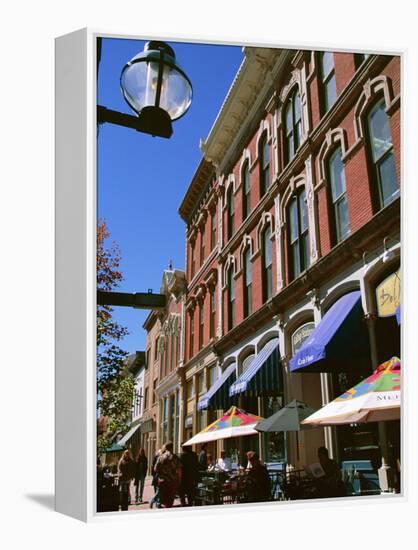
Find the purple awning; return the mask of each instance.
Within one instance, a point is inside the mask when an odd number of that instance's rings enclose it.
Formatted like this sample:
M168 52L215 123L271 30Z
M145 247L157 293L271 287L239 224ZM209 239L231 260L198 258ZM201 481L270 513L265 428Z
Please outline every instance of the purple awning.
M346 372L356 360L369 359L367 331L363 319L360 291L354 291L343 296L331 306L315 329L290 361L290 368L291 372L299 371L303 372Z

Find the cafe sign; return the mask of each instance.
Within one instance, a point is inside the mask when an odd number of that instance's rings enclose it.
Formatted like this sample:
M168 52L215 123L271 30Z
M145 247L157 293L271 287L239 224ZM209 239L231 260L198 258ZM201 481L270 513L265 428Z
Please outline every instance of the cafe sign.
M302 345L312 333L315 327L315 322L310 322L305 324L300 327L293 333L292 338L292 344L293 356L300 349Z
M381 282L376 289L377 312L379 317L387 317L395 315L397 309L400 305L400 270L397 270Z

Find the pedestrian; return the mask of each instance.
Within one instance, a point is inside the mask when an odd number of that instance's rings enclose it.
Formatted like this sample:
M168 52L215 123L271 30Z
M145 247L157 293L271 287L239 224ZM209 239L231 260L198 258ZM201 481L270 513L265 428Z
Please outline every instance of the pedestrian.
M251 467L247 471L246 478L247 500L250 502L262 502L269 501L271 497L271 484L269 475L266 466L260 462L258 454L253 451L248 451L246 455Z
M131 482L134 477L135 473L135 464L130 450L125 450L118 464L118 473L119 489L121 510L128 510L128 506L130 501L130 490Z
M154 504L156 504L158 508L161 508L160 497L160 491L158 485L158 476L156 472L156 464L158 459L162 452L163 452L164 448L160 448L154 456L152 462L151 469L152 481L152 485L154 489L154 495L150 502L150 508L153 508Z
M171 508L173 505L177 490L181 480L181 464L179 459L176 454L173 453L173 443L170 441L165 444L165 449L159 457L155 467L158 478L158 486L160 490L160 498L162 506L166 508Z
M197 454L192 449L192 447L183 443L182 446L182 453L180 456L180 461L182 468L182 472L181 481L179 489L179 493L182 506L186 506L186 496L187 498L187 506L193 506L194 504L196 492L196 488L198 481L198 475L199 467Z
M199 470L202 471L206 471L208 466L207 461L207 444L203 443L200 449L200 451L198 457Z
M136 500L136 504L142 503L145 480L148 468L148 460L145 453L145 449L141 448L138 453L136 458L135 469L135 486L136 490L135 493Z

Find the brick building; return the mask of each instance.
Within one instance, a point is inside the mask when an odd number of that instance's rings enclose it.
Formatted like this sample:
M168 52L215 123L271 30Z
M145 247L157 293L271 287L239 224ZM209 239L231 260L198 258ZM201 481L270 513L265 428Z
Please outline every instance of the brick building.
M203 156L178 211L186 224L186 263L187 291L184 316L184 360L179 365L184 396L180 432L185 437L197 432L222 410L234 403L265 417L296 397L317 409L371 372L380 362L400 353L400 338L394 310L399 304L401 154L400 149L400 59L392 56L288 50L246 47L241 65L207 138L201 144ZM338 460L367 456L379 462L383 433L388 431L392 455L399 457L399 421L380 426L325 428L302 432L297 440L293 433L243 438L241 450L257 448L265 460L305 464L316 461L316 448L324 443ZM298 365L290 360L325 317L338 308L344 312L337 355L309 365ZM218 452L221 445L232 452L233 442L221 442L212 452Z
M150 461L158 449L168 440L173 440L176 451L180 448L180 417L181 395L179 366L182 362L184 344L182 336L182 330L186 285L184 272L170 268L164 271L160 292L167 296L167 304L165 309L161 311L152 311L148 316L143 326L147 333L146 347L147 367L144 384L145 388L143 421L141 427L142 444Z

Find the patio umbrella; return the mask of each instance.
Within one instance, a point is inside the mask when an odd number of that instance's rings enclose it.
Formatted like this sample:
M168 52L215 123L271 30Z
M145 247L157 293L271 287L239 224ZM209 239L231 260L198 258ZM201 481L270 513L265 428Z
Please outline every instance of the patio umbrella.
M313 414L315 410L307 405L303 402L298 400L293 400L271 416L257 423L255 427L256 430L262 432L277 432L298 431L304 428L309 428L309 426L302 426L301 422L309 416Z
M249 413L233 405L225 414L187 441L184 445L193 445L218 440L257 434L258 433L253 427L263 418Z
M396 356L378 366L372 375L355 386L304 420L301 424L320 425L332 425L383 421L400 419L400 360Z
M259 422L255 427L256 430L262 432L281 432L296 431L296 438L297 460L299 460L299 439L298 432L302 429L312 428L309 426L304 426L300 423L316 411L303 402L298 400L293 400L271 416Z

